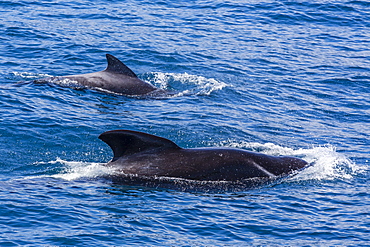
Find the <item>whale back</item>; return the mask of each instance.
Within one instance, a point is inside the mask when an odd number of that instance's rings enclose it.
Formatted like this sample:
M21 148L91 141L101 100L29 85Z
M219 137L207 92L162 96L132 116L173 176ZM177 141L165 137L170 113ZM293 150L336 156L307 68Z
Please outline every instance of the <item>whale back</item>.
M114 130L102 133L99 138L110 146L113 152L114 156L112 160L113 162L123 156L133 155L142 152L146 152L152 150L177 149L181 149L178 145L171 141L167 139L160 137L140 132L133 131L127 130Z

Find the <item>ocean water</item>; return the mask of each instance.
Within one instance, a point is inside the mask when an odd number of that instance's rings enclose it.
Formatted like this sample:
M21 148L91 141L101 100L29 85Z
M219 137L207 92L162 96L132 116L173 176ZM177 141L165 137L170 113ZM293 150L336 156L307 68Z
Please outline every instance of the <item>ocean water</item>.
M20 1L0 1L0 172L0 246L300 246L370 246L370 198L369 193L370 109L370 4L366 1L165 1L77 1ZM146 132L168 138L184 148L215 146L220 147L233 147L276 155L292 155L308 161L312 166L277 183L241 191L209 191L197 192L118 185L99 178L110 172L103 165L113 157L110 148L96 137L103 132L114 129L127 129ZM143 79L160 88L173 90L177 94L161 98L139 98L98 92L87 88L48 84L34 84L33 80L44 77L95 72L106 68L105 53L110 53L121 60Z

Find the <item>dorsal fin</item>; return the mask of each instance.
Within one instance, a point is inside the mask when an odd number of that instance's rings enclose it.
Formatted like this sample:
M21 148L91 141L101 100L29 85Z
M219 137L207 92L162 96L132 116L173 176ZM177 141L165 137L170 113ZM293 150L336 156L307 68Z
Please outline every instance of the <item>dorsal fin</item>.
M107 62L108 64L106 69L104 70L107 71L117 73L136 78L137 76L134 72L118 59L112 55L108 54L106 54Z
M102 141L106 142L111 148L114 154L112 161L114 161L121 157L125 155L130 155L153 149L163 148L164 149L180 149L180 147L173 142L167 139L160 137L141 132L126 130L114 130L102 133L99 137Z

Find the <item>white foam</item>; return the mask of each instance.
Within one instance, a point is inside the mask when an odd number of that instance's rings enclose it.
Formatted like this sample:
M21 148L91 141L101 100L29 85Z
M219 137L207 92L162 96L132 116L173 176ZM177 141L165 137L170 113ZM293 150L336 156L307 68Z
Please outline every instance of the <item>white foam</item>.
M28 79L35 79L43 77L51 77L50 75L46 74L35 73L23 72L14 72L10 73L12 74L16 77L18 77Z
M55 164L60 163L64 165L65 167L62 172L61 172L57 174L51 175L51 177L64 179L69 181L74 180L81 178L94 178L106 175L112 174L114 173L114 169L104 166L104 163L84 162L72 161L68 161L57 158L57 160L53 161L49 161L48 164Z
M322 146L314 147L312 149L300 150L300 154L304 156L303 159L313 165L304 170L296 175L297 176L291 178L292 181L313 180L311 179L322 180L347 179L351 179L355 175L364 172L365 169L366 168L356 164L349 159L343 154L337 152L335 147L331 145Z
M301 148L299 149L295 149L284 147L271 143L267 143L263 144L259 143L238 142L227 141L229 142L223 142L221 145L236 148L242 148L263 153L268 155L283 156L291 156L300 158L308 162L311 166L303 170L288 180L292 181L315 180L320 180L348 179L352 178L355 175L364 172L366 168L353 162L343 154L338 152L335 147L331 145L317 146L306 149Z
M192 75L185 73L168 73L154 72L150 74L150 82L154 84L158 87L162 89L166 89L170 87L176 87L172 84L180 83L182 85L187 85L187 89L184 89L178 93L178 97L179 96L190 94L201 95L208 95L217 90L221 90L229 85L225 83L212 78L206 78L202 76ZM189 88L190 85L193 88Z

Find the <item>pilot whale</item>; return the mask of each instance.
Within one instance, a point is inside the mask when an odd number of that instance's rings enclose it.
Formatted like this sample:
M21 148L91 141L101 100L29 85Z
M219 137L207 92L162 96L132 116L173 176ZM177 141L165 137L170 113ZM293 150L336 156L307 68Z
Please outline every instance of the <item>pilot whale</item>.
M106 53L107 64L108 64L106 69L102 71L92 73L62 76L59 76L37 80L35 81L38 83L47 82L51 82L55 83L62 82L66 80L77 84L83 86L98 90L126 95L144 95L149 94L155 92L163 91L150 84L139 79L135 73L123 63L118 59L112 55Z
M126 130L115 130L102 133L99 138L110 146L113 152L113 159L105 165L112 168L119 172L115 177L120 181L128 182L128 178L133 179L137 182L144 179L153 181L157 178L161 177L174 178L196 181L217 181L232 182L241 181L256 180L266 181L290 174L307 166L307 162L299 158L283 156L270 156L265 154L248 151L240 149L226 148L215 148L209 147L184 149L168 139L141 132Z

